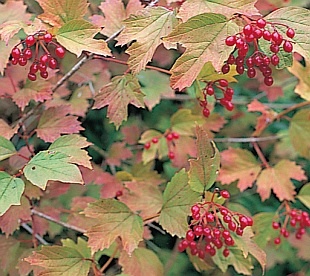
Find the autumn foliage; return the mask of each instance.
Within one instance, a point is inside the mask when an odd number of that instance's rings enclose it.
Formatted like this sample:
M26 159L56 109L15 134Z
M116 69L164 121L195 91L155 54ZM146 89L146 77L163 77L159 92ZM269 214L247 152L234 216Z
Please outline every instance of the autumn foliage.
M0 254L0 275L60 275L64 276L111 275L153 276L172 275L308 275L310 255L310 186L308 182L310 167L310 12L305 6L307 1L235 0L164 0L160 1L116 0L95 1L91 0L54 0L20 1L9 0L0 5Z

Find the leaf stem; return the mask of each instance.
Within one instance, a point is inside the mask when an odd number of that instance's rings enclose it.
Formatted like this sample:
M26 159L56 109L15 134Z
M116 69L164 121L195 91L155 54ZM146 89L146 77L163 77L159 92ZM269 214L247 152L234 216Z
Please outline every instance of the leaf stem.
M259 146L257 142L252 142L252 144L256 152L262 163L265 168L270 168L270 165L269 165L267 160L266 159Z
M118 251L118 247L116 247L111 255L105 264L101 267L100 271L102 274L105 270L110 264L113 260L115 256Z
M155 218L159 217L160 213L144 218L143 221L144 222L155 219Z
M304 101L306 102L302 102L294 105L284 110L277 115L274 120L277 120L281 118L282 117L283 117L290 112L296 109L307 106L308 105L310 105L310 101Z

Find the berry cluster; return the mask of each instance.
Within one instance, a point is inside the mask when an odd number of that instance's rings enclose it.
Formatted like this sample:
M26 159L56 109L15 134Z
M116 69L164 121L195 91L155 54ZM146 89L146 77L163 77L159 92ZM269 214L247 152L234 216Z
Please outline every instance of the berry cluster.
M223 79L220 79L216 81L211 81L207 83L206 87L204 88L203 93L204 99L200 100L200 104L203 108L202 112L205 117L209 117L210 113L210 111L207 107L208 102L207 100L207 96L214 96L216 100L218 100L222 106L224 106L227 110L232 111L234 107L233 103L231 101L234 93L233 89L229 87L229 84L227 80ZM218 98L218 93L216 92L221 92L223 96L220 97L222 98Z
M201 203L197 203L191 207L191 218L189 228L184 239L178 244L178 250L181 252L188 248L191 254L197 256L202 259L208 254L213 257L216 253L216 250L223 248L222 253L224 257L228 257L230 252L228 248L229 246L233 246L235 242L230 232L232 232L242 237L245 228L254 224L252 218L231 211L227 208L214 202L213 201L215 193L219 192L222 197L228 199L230 196L229 192L225 190L220 191L216 189L213 194L211 201L206 201Z
M172 160L173 159L175 158L175 154L173 150L174 146L173 140L175 140L179 138L179 134L176 132L169 132L165 134L166 141L168 145L169 150L168 154L168 158ZM155 137L154 136L151 141L144 144L144 148L147 150L151 148L152 144L156 144L159 142L159 138Z
M46 31L40 31L32 35L28 35L25 40L22 41L13 48L11 52L11 63L14 65L18 64L21 66L25 66L34 56L34 60L29 69L28 78L29 80L34 81L37 79L36 73L40 71L40 76L45 79L48 77L47 68L56 69L58 65L57 61L51 54L47 47L50 45L55 45L55 55L60 58L63 58L65 54L65 49L53 41L53 35ZM19 45L23 45L23 50L20 49ZM40 46L44 50L40 52ZM39 54L42 52L44 53L39 57ZM32 49L32 48L34 48L34 55Z
M272 71L270 65L277 66L280 60L278 54L281 46L286 53L291 53L293 49L293 45L290 40L295 36L295 32L293 29L283 25L267 22L261 18L257 20L252 21L244 26L242 32L226 38L225 42L227 46L234 46L235 49L221 69L224 74L230 72L230 65L235 64L236 66L236 70L239 74L243 74L245 70L245 66L247 66L247 76L250 78L255 78L257 69L261 72L264 77L264 82L267 86L271 86L273 84ZM259 49L258 42L261 38L270 43L270 50L272 54L269 56ZM277 31L277 24L286 27L286 39ZM248 55L251 43L253 43L254 51L252 54ZM250 21L247 17L246 21ZM237 52L236 56L233 54Z
M272 225L272 229L279 230L279 235L278 237L274 239L274 243L277 245L281 243L281 237L282 235L285 239L289 237L290 233L295 233L296 240L297 239L301 239L304 234L306 233L306 229L310 227L310 217L308 212L297 209L291 209L293 210L286 211L281 214L281 217L284 217L284 221L282 225L280 219L277 221L273 221Z

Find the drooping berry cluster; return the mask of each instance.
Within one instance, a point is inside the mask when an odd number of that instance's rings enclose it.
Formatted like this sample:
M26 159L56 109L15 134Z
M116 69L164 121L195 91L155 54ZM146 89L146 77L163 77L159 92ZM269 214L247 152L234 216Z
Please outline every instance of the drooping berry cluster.
M175 158L175 154L173 149L175 146L173 140L179 139L179 134L176 132L170 132L170 131L165 134L165 138L168 146L169 151L168 154L168 158L172 160L173 159ZM147 150L151 148L152 144L156 144L159 142L159 138L161 137L153 137L151 141L144 144L144 148Z
M281 243L281 236L283 236L283 238L288 238L290 235L290 233L295 233L295 238L300 240L310 226L310 217L308 212L297 209L292 209L281 213L278 220L276 222L276 220L272 222L272 228L279 231L279 236L274 239L274 243L277 245ZM281 221L283 218L283 224Z
M211 81L206 84L206 86L203 91L203 95L204 99L200 100L200 104L203 108L202 112L205 117L209 117L210 113L210 111L207 106L208 105L207 96L214 96L215 99L219 101L221 105L225 107L227 110L232 111L234 107L233 103L231 102L233 97L234 91L233 89L229 87L229 84L227 80L223 79L220 79L216 81ZM219 93L220 91L221 95L220 98L218 93L218 91Z
M37 79L36 73L40 71L40 76L45 79L48 77L47 68L56 69L58 65L57 60L53 57L48 49L49 45L55 45L55 55L59 58L63 58L65 54L65 49L53 41L53 35L46 31L40 31L32 35L28 35L25 40L22 41L13 48L11 52L11 63L14 65L19 64L20 66L24 66L34 57L33 63L31 65L29 69L28 78L29 80L34 81ZM22 50L20 45L22 45ZM34 54L32 53L34 49ZM38 55L43 54L40 56ZM42 50L39 49L42 48Z
M236 70L239 74L243 74L247 66L247 76L250 78L255 78L257 69L264 75L264 82L267 86L271 86L273 84L272 71L270 65L277 66L280 60L278 54L281 48L288 53L292 52L293 48L293 44L290 40L295 36L295 31L290 27L265 21L265 20L261 18L250 22L244 26L242 32L226 38L225 42L227 46L234 46L235 49L221 69L223 73L228 73L230 69L230 65L235 64L236 66ZM273 53L269 56L259 49L258 40L261 38L270 43L270 51ZM284 39L276 27L280 25L286 27L286 36ZM249 55L248 53L250 49L251 43L253 43L254 49L253 53ZM246 21L250 21L247 17Z
M215 193L219 192L222 197L227 199L231 196L228 191L224 190L220 191L216 189L211 200L199 203L197 203L191 207L191 218L188 231L187 231L186 236L179 244L177 249L181 252L188 248L191 254L197 256L202 259L208 254L211 256L215 255L217 250L222 249L222 253L224 257L228 256L230 252L228 247L232 246L236 243L230 233L233 232L241 237L245 228L253 225L253 221L250 217L234 212L223 206L214 202L213 201Z

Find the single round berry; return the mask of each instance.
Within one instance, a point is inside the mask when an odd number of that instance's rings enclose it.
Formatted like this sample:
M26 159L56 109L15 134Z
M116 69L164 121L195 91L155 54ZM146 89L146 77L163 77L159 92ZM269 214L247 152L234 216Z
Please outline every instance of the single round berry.
M50 58L48 62L48 66L52 69L56 69L58 64L57 65L57 60L53 58Z
M192 206L191 209L192 214L196 214L200 212L200 207L196 204Z
M245 25L243 29L243 33L247 36L253 33L253 28L251 24L246 24L248 25Z
M48 33L46 33L43 37L45 43L47 43L51 42L53 38L52 34Z
M289 53L292 52L293 48L293 46L291 42L289 41L285 41L283 44L283 49L284 51Z
M279 58L276 54L275 54L271 56L271 64L275 66L279 64L280 59Z
M179 139L180 136L179 135L177 132L172 132L172 135L174 139Z
M231 65L235 63L235 57L231 54L230 54L227 60L227 64Z
M211 247L210 251L209 249L209 253L211 256L215 256L216 252L215 248L213 247Z
M248 68L250 68L254 66L254 61L252 57L249 57L246 61L246 66L247 64Z
M282 242L281 241L280 237L278 237L274 239L274 244L278 245Z
M240 73L240 75L244 73L244 66L242 65L238 65L237 67L236 65L236 70L239 75Z
M41 71L40 74L41 77L45 79L48 77L48 72L46 71Z
M156 144L156 142L157 144L159 140L157 139L159 138L154 137L153 139L152 137L152 143Z
M178 249L181 253L182 252L189 246L189 244L187 240L182 240L178 245Z
M21 55L18 60L19 65L21 66L25 66L27 63L27 59L22 55Z
M166 138L168 141L172 141L173 139L173 135L170 133L169 132L166 136Z
M63 58L65 54L65 49L63 47L60 46L56 47L55 52L55 53L59 58Z
M230 36L226 38L225 43L227 46L231 46L235 45L236 41L236 37L234 36Z
M200 218L200 213L194 213L196 214L192 214L192 218L195 220L199 220Z
M214 95L214 88L212 86L208 86L206 89L206 93L211 96Z
M255 68L249 68L247 71L247 76L250 78L254 78L256 76L256 72Z
M151 146L152 145L148 142L144 144L144 149L148 150Z
M208 108L204 108L202 112L204 117L208 118L210 114L210 110Z
M277 44L271 44L270 47L270 51L274 53L278 53L280 48L279 47Z
M268 30L264 30L263 33L263 38L268 41L272 40L271 39L271 34Z
M283 37L276 31L274 31L271 35L271 37L275 44L280 45L282 43L283 39Z
M260 29L255 29L254 33L254 37L257 39L260 39L263 35L263 31Z
M169 150L168 157L170 159L174 159L175 157L175 156L174 152L170 151Z
M117 198L123 195L123 194L122 190L118 190L115 195L116 199Z
M190 242L194 240L195 239L195 235L193 231L192 230L188 230L186 234L186 240Z
M46 53L40 57L40 62L42 63L46 63L50 60L51 56L48 54Z
M291 219L290 221L290 225L293 227L295 227L297 223L298 222L294 219Z
M290 28L288 28L286 32L286 34L289 38L293 38L295 36L295 32L294 29Z
M36 79L36 75L31 73L28 74L28 79L31 81L35 81Z
M24 57L27 59L31 59L32 57L32 52L30 48L26 48L23 52Z
M206 216L207 221L209 222L213 222L215 219L214 215L211 213L207 213Z
M234 245L234 241L232 237L230 236L224 239L225 244L229 246L233 246Z
M17 65L19 59L13 57L11 60L12 65Z
M236 41L236 46L239 50L240 49L244 47L244 41L240 38L239 37Z
M240 227L244 229L244 228L248 226L248 221L246 217L244 216L239 216Z
M225 229L222 233L223 238L226 239L229 237L231 237L230 232L229 231Z
M13 58L18 59L20 57L21 53L21 52L18 48L14 47L11 52L11 54Z
M263 59L263 64L265 65L269 65L271 61L271 60L268 56L264 56Z
M224 99L228 100L226 101L231 101L232 99L232 95L225 93L224 94Z
M272 224L272 228L275 229L275 230L280 228L280 223L278 222L273 222Z
M237 235L242 236L243 234L243 229L239 227L237 227L236 232Z
M256 21L256 25L260 28L264 28L266 25L266 21L262 18L261 18Z
M273 82L273 78L270 76L268 76L264 78L264 81L265 85L270 86L272 86Z
M234 104L232 102L228 101L225 106L225 107L228 111L232 111L234 108Z
M230 215L228 214L223 217L224 222L229 223L231 220L232 222L232 219Z
M234 90L232 88L228 87L225 91L225 94L228 95L233 96L234 94Z
M28 47L30 47L35 44L36 40L34 36L32 35L30 35L26 37L25 42Z
M203 227L201 225L197 225L192 229L194 230L194 234L198 237L202 235L203 233Z
M229 253L229 249L225 248L223 251L223 255L224 257L228 257L230 252Z
M229 64L224 64L221 69L221 70L223 74L227 74L230 70L230 68Z
M200 259L204 259L205 257L205 252L202 250L198 250L198 256Z
M228 85L228 81L224 79L220 79L218 82L220 86L225 87L229 86Z
M47 68L46 64L41 62L39 62L38 65L38 69L42 72L46 72Z
M235 231L237 227L236 223L233 221L232 221L228 223L228 227L231 231Z
M230 198L230 195L228 191L226 190L221 190L220 193L221 196L226 199Z
M228 213L227 209L223 208L221 208L220 211L220 213L224 216L228 214Z

